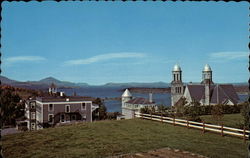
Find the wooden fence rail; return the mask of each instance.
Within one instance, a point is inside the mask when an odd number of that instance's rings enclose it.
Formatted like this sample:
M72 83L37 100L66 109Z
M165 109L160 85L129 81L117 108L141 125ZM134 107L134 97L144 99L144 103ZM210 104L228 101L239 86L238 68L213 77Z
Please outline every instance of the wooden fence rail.
M161 115L144 114L142 113L136 112L135 115L136 118L140 118L145 119L157 121L168 123L175 125L178 125L185 126L188 128L193 127L191 128L201 129L205 134L205 131L210 131L214 132L219 133L223 136L225 135L229 135L241 137L246 141L248 138L249 140L249 135L250 131L245 129L240 129L229 127L228 127L221 125L222 126L218 125L208 124L203 122L203 123L192 121L182 119L178 119L169 117L165 117Z

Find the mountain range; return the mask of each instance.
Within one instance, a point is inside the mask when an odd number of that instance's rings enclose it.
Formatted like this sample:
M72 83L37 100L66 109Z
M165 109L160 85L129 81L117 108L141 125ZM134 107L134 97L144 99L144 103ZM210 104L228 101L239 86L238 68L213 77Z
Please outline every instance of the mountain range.
M24 82L13 80L1 75L0 77L1 83L1 84L5 85L9 85L17 87L35 89L48 89L49 86L53 83L59 88L73 88L88 87L93 86L98 87L95 85L90 85L86 83L76 83L65 81L61 81L57 79L52 77L48 77L40 80L38 81L28 81ZM114 83L110 82L103 85L99 85L97 86L104 87L119 87L123 88L136 87L156 88L165 88L170 87L171 83L161 82L141 83L136 82L122 83ZM231 84L239 86L242 85L248 85L248 83L246 82L242 82L238 83L233 83Z
M0 76L1 84L5 85L9 85L17 87L25 88L38 89L48 89L49 86L53 83L59 88L78 88L82 87L97 86L95 85L90 85L86 83L76 83L65 81L61 81L57 79L52 77L48 77L40 80L38 81L29 81L23 82L10 79L4 76ZM170 86L170 84L169 83L161 82L143 83L134 82L126 83L114 83L110 82L103 85L99 85L99 86L106 87L145 87L152 88L150 87L159 88L165 88Z

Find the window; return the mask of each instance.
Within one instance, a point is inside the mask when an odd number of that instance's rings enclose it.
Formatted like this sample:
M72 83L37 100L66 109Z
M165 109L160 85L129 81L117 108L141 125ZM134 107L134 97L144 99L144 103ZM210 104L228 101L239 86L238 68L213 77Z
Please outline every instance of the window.
M31 123L31 130L35 130L35 123Z
M31 104L31 109L34 109L35 107L35 103L33 101Z
M31 119L36 119L36 117L35 112L31 112Z
M49 114L48 117L48 121L49 123L53 123L54 121L54 115L53 114Z
M65 112L68 112L66 113L70 112L70 105L66 105L65 108Z
M54 105L53 104L49 104L49 110L47 111L53 111L54 109Z
M176 81L176 78L174 73L174 81Z
M86 103L82 103L81 109L84 110L86 110Z

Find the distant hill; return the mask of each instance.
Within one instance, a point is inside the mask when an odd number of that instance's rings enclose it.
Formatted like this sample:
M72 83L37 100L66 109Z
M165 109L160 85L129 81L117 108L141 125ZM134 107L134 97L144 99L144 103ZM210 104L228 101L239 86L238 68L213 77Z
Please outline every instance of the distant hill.
M166 88L170 86L170 84L169 83L161 82L144 83L142 83L134 82L131 82L127 83L108 83L103 86L115 87L119 86L120 87L140 87L155 88Z
M11 84L19 81L12 80L6 77L2 76L0 76L1 81L2 85L3 83L7 84Z
M74 83L65 81L61 81L52 77L45 78L38 81L30 81L22 82L13 80L8 78L4 76L0 76L1 82L4 85L10 85L16 87L24 88L35 89L48 89L49 86L53 83L59 88L69 88L67 87L73 88L78 87L89 86L88 84L84 83Z
M48 89L49 86L53 83L59 88L76 88L93 86L94 85L89 85L86 83L76 83L65 81L61 81L57 79L52 77L48 77L40 80L38 81L30 81L22 82L11 79L8 78L4 76L0 76L1 82L4 85L10 85L16 87L24 88L37 89ZM95 87L110 87L129 88L167 88L171 86L171 83L161 82L141 83L139 82L119 83L111 83L113 82L102 85L94 86ZM238 83L230 83L232 84L236 87L240 86L240 88L236 89L241 92L243 88L241 86L248 86L248 83L246 82L242 82ZM245 87L243 91L245 92L246 91L246 87ZM183 83L186 84L188 83Z

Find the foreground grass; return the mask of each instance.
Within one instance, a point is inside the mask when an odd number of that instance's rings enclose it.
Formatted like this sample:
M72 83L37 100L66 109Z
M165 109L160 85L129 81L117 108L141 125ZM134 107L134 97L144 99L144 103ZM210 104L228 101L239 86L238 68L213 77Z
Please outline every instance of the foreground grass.
M244 120L242 119L244 119L242 115L240 113L238 114L225 114L222 119L222 122L224 126L232 127L237 128L242 128L241 125L242 123L243 125ZM214 124L218 124L221 125L221 123L219 123L215 120L214 119L212 116L213 115L205 115L201 116L202 119L203 120L208 123Z
M165 124L148 120L132 119L134 120L108 121L102 121L90 123L84 123L55 128L46 129L38 131L22 133L5 136L2 139L3 151L4 157L67 157L94 157L92 158L103 157L128 153L141 152L166 147L175 148L196 153L210 157L214 157L218 158L223 157L231 158L236 157L247 157L247 145L242 139L231 137L221 137L219 134L209 133L202 134L201 131L193 129Z

